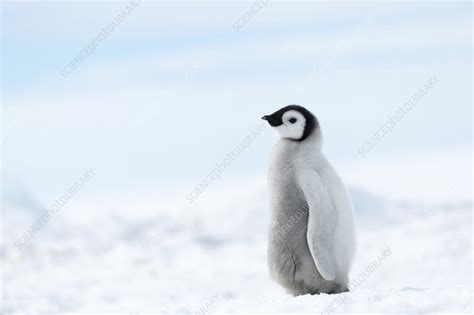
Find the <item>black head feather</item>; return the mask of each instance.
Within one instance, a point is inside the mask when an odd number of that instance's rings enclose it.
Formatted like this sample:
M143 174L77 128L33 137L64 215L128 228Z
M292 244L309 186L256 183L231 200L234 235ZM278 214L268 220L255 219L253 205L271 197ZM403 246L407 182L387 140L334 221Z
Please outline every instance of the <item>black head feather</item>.
M299 112L304 116L306 121L305 128L303 134L301 138L295 141L302 141L308 137L318 126L318 121L316 117L309 111L305 108L299 105L289 105L282 108L270 115L263 116L262 119L267 120L271 127L275 127L279 126L283 124L282 117L284 113L290 110L295 110Z

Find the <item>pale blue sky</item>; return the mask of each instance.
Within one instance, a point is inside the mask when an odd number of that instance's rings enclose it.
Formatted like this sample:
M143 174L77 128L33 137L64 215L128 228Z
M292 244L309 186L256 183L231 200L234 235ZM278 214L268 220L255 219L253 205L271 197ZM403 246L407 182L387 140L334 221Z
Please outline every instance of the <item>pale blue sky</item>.
M89 190L120 194L132 190L160 190L175 186L192 188L260 122L260 117L287 104L300 104L309 108L319 117L326 136L325 151L334 161L358 161L357 150L397 108L405 102L434 74L440 82L411 113L360 164L382 156L410 152L447 150L471 146L472 98L472 7L470 3L359 3L307 2L271 2L251 19L239 33L231 27L238 18L248 10L252 2L224 3L144 2L66 79L60 75L61 69L124 7L123 3L58 2L2 3L2 77L4 137L3 162L4 176L20 181L46 202L61 193L90 166L97 175ZM225 172L226 179L265 173L270 148L277 136L267 129L239 160ZM317 71L328 57L330 61L326 72ZM373 16L373 24L364 24L368 16Z

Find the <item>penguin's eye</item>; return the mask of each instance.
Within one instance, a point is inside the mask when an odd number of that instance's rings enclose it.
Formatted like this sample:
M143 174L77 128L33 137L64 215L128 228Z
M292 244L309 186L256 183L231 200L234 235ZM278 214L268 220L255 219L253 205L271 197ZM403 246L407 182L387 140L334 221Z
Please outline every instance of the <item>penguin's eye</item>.
M289 121L292 125L293 124L298 120L295 118L290 118Z

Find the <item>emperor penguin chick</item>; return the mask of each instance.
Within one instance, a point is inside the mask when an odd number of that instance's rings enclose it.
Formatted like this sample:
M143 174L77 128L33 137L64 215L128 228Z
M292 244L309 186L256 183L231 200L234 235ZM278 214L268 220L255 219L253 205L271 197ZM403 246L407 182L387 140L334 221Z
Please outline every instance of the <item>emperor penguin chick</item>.
M271 208L268 250L268 265L272 278L294 295L329 293L338 293L348 291L348 275L355 249L355 236L353 206L344 184L332 166L322 153L322 132L317 118L303 106L289 105L272 114L263 117L279 134L280 138L273 148L268 175Z

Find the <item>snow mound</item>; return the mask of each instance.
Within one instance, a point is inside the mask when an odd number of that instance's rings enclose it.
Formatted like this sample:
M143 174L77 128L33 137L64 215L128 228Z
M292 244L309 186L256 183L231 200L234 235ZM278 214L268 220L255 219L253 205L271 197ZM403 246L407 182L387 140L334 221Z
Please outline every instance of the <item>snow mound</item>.
M111 203L77 199L63 208L20 249L14 244L41 214L23 209L26 204L9 204L4 210L0 256L3 268L3 285L2 312L26 313L30 314L68 312L165 312L169 313L214 312L306 312L326 314L346 312L391 312L395 313L472 312L472 202L465 198L449 201L432 199L430 204L408 199L404 200L387 199L355 186L350 187L358 223L358 249L351 275L352 291L345 294L292 297L269 279L266 263L267 206L265 180L261 176L248 183L212 187L193 204L174 198Z

